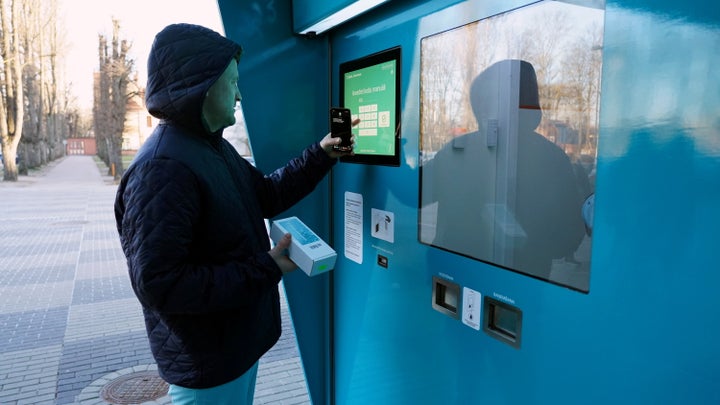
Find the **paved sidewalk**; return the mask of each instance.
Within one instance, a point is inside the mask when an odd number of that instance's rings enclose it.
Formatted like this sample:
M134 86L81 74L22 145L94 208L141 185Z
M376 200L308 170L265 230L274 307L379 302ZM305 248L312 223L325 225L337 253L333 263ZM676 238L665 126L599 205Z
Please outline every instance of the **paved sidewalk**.
M12 183L0 181L0 404L106 404L101 391L126 376L145 373L157 380L154 362L150 353L140 308L128 282L125 262L116 233L112 208L116 187L109 177L103 176L91 156L68 156ZM283 299L283 336L276 346L260 360L255 404L310 404L293 330L286 304ZM149 389L141 386L125 384L125 391ZM166 395L145 403L170 403Z

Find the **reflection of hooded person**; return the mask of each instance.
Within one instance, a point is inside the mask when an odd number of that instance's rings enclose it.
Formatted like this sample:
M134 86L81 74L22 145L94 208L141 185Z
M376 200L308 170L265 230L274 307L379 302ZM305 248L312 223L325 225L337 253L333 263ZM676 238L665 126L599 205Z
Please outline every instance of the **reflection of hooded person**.
M569 158L559 147L534 131L541 119L536 77L532 65L524 61L505 60L491 66L476 77L470 88L470 101L479 126L479 131L456 138L440 150L432 161L422 169L422 204L438 201L435 234L432 244L449 250L544 278L549 278L553 258L562 258L577 248L584 234L581 212L582 200L578 194L574 172ZM508 66L519 63L519 108L516 122L497 121L506 107L497 100L509 100L499 96L499 92L517 88L511 84L503 88L503 83L518 79L510 76ZM493 121L497 123L499 137L495 145L492 133ZM514 114L511 106L510 118Z

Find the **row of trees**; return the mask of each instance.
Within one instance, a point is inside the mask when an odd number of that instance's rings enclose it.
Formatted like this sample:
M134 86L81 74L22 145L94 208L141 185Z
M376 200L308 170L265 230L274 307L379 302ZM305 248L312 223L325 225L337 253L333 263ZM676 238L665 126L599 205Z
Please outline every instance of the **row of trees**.
M120 24L118 20L113 20L113 33L110 42L103 34L99 35L99 45L98 49L99 63L98 80L95 87L93 110L93 125L98 145L98 154L110 169L112 175L118 180L124 172L121 150L128 101L137 93L137 77L132 78L134 61L128 55L131 44L126 40L120 38ZM132 91L128 90L132 87Z
M69 130L69 122L78 119L70 116L58 83L58 60L60 39L53 23L56 19L57 5L55 0L46 1L36 0L15 1L0 0L0 54L2 61L0 72L2 79L0 95L0 132L4 169L3 174L4 180L17 180L19 161L24 171L30 165L42 164L63 154L63 130ZM24 140L22 149L19 143Z
M58 0L0 0L0 149L2 153L3 181L15 181L30 168L38 167L65 155L65 142L66 138L92 136L92 126L89 119L79 109L63 76L67 53L61 22L58 17ZM114 30L113 38L109 48L101 35L99 75L100 86L96 82L94 121L102 120L103 125L94 125L95 135L102 137L98 144L109 166L114 162L109 159L115 153L106 153L117 149L116 165L120 162L119 155L125 106L119 99L127 100L127 85L133 65L127 54L130 46L127 42L119 40L119 24L113 20Z

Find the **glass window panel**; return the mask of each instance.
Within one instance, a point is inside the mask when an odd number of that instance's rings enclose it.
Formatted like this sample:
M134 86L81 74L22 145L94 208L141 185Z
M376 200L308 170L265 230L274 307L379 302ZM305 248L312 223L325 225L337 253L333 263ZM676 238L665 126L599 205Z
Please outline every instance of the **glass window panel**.
M598 125L604 7L546 1L424 38L421 43L421 148L419 238L422 243L585 292L589 291L590 254Z

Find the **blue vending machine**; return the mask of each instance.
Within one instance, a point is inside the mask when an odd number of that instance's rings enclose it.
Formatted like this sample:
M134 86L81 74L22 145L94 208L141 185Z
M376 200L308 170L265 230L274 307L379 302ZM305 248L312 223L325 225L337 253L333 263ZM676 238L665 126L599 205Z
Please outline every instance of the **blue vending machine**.
M244 115L258 168L269 172L327 133L330 107L347 107L360 122L353 130L356 155L342 159L316 191L284 216L297 216L333 247L338 254L334 271L311 278L297 271L284 280L311 397L314 404L720 404L720 252L717 235L720 220L720 5L701 1L593 0L539 1L450 0L334 1L281 0L268 3L218 0L227 34L247 49L239 66ZM334 13L350 8L355 14L341 17Z

